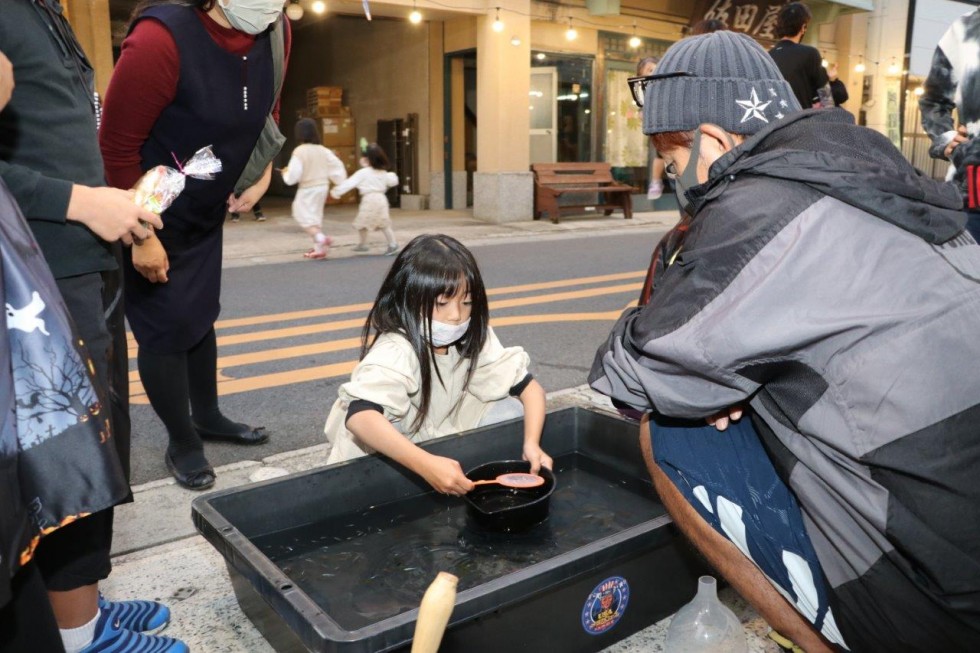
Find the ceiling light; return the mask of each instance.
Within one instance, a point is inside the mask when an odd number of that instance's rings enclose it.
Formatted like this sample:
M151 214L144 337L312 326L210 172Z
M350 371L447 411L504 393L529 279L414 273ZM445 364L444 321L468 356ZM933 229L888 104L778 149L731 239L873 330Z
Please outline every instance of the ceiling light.
M577 32L572 25L572 20L573 19L569 18L569 26L565 34L567 40L571 41L575 40L579 36Z
M422 15L417 9L415 2L413 2L413 9L409 16L409 21L413 24L417 24L421 23L422 19Z
M327 7L325 2L322 0L317 0L312 3L311 8L314 13L321 15L326 12Z
M633 26L633 30L632 35L628 42L630 48L636 49L642 44L642 40L637 36L636 31L636 22L634 19Z
M546 54L542 52L538 52L535 56L538 61L546 59Z
M517 35L513 36L512 37L510 41L513 46L517 46L521 45L521 40Z
M914 93L917 96L922 96L924 93L924 88L921 86L915 88Z
M303 18L304 12L303 6L299 4L298 0L292 0L292 2L286 7L285 12L288 18L293 21L297 21Z
M503 22L500 20L499 13L499 7L496 7L496 14L494 22L493 20L492 27L493 31L498 32L498 33L503 31L505 27Z

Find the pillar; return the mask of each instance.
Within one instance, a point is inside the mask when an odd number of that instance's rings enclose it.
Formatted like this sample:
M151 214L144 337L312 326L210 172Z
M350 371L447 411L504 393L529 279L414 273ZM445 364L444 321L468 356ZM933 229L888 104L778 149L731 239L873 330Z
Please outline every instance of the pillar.
M496 15L493 8L477 19L477 171L474 176L474 217L490 222L505 222L531 219L533 210L533 179L529 170L530 152L530 123L528 105L530 86L530 0L499 0L500 18L506 27L499 33L491 29ZM515 46L511 40L516 38L521 42Z
M62 0L65 13L87 57L94 67L96 90L104 96L113 68L112 37L109 4L109 0Z

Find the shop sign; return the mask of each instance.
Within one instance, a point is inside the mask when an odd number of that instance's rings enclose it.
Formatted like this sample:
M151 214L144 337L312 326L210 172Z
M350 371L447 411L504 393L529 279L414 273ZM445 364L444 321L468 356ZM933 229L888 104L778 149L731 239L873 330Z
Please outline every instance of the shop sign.
M761 41L775 42L777 38L774 32L778 13L787 2L784 0L699 0L691 19L692 26L700 21L714 19L723 21L731 30L745 33Z

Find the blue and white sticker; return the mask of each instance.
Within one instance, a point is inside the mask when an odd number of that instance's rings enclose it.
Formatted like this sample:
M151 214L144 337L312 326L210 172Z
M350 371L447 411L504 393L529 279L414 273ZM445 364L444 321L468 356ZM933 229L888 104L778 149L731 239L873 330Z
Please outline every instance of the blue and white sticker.
M609 631L616 625L625 613L629 600L630 592L628 582L623 577L615 576L607 579L598 584L589 595L582 609L581 620L584 630L591 635L599 635Z

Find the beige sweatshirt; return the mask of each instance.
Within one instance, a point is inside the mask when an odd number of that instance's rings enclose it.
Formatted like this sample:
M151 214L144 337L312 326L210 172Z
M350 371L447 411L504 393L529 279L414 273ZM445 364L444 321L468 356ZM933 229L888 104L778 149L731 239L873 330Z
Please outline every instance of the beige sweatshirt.
M324 431L332 448L327 464L351 459L371 452L370 448L360 442L345 426L347 411L351 402L358 399L370 401L383 407L385 417L406 432L414 422L419 410L421 379L420 363L407 339L399 334L387 333L381 335L352 373L351 380L340 387L337 398L328 416ZM504 348L490 328L487 341L477 361L477 366L466 392L462 390L468 366L455 347L450 347L447 354L432 357L446 386L440 384L433 370L431 399L428 413L419 432L409 436L412 441L418 443L476 427L491 403L508 397L510 389L523 380L528 371L529 357L521 347Z

